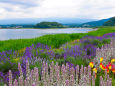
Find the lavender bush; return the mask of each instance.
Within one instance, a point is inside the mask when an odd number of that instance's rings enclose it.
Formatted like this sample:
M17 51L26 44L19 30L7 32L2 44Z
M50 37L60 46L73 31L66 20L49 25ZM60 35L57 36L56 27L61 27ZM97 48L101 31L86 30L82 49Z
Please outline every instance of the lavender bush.
M52 55L48 55L46 52L47 50L47 52L52 48L50 47L49 47L46 45L38 43L37 45L33 45L29 47L25 48L21 50L16 51L12 52L14 51L9 51L1 52L0 55L0 78L1 82L8 82L8 76L7 78L8 74L8 71L9 69L13 71L12 72L13 77L11 78L15 78L19 76L19 71L17 69L17 62L21 62L22 70L24 71L22 71L25 75L25 68L26 68L25 64L26 60L29 60L29 62L31 65L35 65L36 61L37 62L41 63L43 59L44 61L45 59L44 57L44 60L41 56L42 53L45 53L49 57Z

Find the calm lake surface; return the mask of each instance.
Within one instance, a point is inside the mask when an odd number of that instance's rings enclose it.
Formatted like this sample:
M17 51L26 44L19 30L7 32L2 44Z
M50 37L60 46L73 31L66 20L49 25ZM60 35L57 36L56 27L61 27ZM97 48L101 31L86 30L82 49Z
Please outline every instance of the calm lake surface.
M0 40L4 40L15 39L23 39L27 38L25 39L29 38L33 38L45 35L49 34L53 34L68 33L87 33L88 31L92 31L92 29L84 28L68 28L66 29L0 29Z

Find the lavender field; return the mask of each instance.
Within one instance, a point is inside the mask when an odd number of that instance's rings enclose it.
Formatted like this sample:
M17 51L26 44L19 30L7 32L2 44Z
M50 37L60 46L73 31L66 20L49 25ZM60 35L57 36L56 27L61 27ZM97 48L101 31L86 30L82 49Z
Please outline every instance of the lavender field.
M85 36L80 39L77 39L73 41L65 43L58 48L53 48L47 45L39 43L37 44L32 44L31 46L23 48L23 49L12 51L12 50L0 52L0 86L115 86L115 33L107 33L109 34L105 34L102 36Z

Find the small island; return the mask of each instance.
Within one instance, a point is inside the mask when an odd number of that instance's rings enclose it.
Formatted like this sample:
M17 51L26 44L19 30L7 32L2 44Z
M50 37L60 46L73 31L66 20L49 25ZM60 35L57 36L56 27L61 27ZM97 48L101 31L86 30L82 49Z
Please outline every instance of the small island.
M39 22L41 23L37 23L34 27L35 28L64 28L66 27L61 24L62 23L54 22Z

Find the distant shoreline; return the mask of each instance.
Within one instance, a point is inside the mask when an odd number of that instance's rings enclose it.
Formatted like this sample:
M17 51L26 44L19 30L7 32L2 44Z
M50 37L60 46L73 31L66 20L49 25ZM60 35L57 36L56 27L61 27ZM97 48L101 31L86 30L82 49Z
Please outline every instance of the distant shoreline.
M76 28L78 27L72 28L68 28L70 27L66 28L0 28L1 29L45 29L43 30L48 29L83 29L81 28L86 29L90 29L93 30L91 29L96 30L99 28L90 28L84 27L80 27Z

